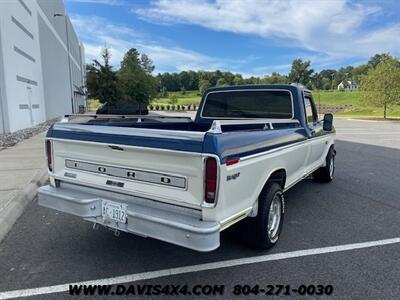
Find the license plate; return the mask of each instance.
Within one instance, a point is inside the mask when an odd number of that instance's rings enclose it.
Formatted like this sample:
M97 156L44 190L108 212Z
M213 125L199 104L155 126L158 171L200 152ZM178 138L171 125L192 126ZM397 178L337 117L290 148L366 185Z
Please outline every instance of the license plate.
M102 215L103 217L107 217L111 219L122 223L126 223L127 207L127 205L107 200L102 200Z

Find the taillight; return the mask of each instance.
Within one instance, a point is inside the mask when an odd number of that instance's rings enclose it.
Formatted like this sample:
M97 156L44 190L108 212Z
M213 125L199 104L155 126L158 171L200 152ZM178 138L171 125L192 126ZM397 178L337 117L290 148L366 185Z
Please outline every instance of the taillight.
M210 157L206 159L205 182L205 202L208 203L215 203L216 198L217 180L217 162L215 158Z
M52 156L52 144L50 140L46 140L46 151L47 161L48 169L51 173L53 169Z

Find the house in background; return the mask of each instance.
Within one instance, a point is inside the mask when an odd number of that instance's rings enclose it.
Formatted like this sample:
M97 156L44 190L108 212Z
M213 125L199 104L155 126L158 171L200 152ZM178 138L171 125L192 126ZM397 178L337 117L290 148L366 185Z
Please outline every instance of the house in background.
M81 108L86 106L86 98L83 87L85 83L84 50L74 30L64 6L63 0L14 0L12 1L0 1L0 134L15 131L32 126L50 119L70 113L76 113Z
M353 91L358 89L358 84L354 81L347 80L343 80L337 87L337 90Z

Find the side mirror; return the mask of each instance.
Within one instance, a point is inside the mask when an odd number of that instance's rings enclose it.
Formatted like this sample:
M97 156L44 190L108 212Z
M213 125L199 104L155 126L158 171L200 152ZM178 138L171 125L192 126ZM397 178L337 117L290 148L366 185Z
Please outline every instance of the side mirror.
M326 131L332 131L333 127L333 114L331 113L327 113L324 115L323 122L323 130Z

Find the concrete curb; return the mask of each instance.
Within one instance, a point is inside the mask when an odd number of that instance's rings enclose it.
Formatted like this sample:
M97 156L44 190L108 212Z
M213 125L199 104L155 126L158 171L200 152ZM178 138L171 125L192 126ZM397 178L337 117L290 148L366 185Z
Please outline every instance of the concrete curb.
M48 175L47 168L43 167L36 172L29 181L24 187L24 188L13 194L9 200L8 203L4 209L0 211L0 242L4 238L17 220L22 214L26 206L36 197L37 193L37 188L43 185L48 179Z

